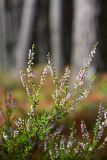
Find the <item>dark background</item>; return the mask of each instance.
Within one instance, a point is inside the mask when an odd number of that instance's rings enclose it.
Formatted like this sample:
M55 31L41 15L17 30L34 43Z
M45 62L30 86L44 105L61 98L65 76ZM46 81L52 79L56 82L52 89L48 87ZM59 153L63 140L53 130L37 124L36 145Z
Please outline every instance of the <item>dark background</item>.
M78 64L79 59L80 63L78 67L79 69L82 64L83 58L87 57L90 51L93 47L96 42L99 41L97 57L96 59L97 67L94 65L92 66L97 68L97 71L103 72L107 72L107 49L106 45L107 37L107 0L100 1L102 0L59 0L55 1L51 0L1 0L0 3L0 69L1 71L10 69L19 70L25 66L26 62L28 49L31 48L32 43L36 43L36 49L37 53L35 63L46 63L46 55L48 51L54 56L53 60L55 64L57 69L60 70L61 66L69 64L74 65L74 69ZM82 12L86 7L87 4L89 8L88 15L85 10L84 13ZM57 6L52 11L52 7L54 7L54 3ZM86 23L87 23L89 18L89 22L88 29ZM94 34L94 38L87 38L91 35L92 37ZM75 29L78 25L79 32ZM58 43L55 43L55 37L58 41ZM79 17L74 15L78 14L79 10ZM82 37L79 41L77 37ZM76 3L81 4L83 5L76 5ZM93 29L91 26L93 23ZM78 50L78 56L76 56ZM54 14L51 13L54 12Z

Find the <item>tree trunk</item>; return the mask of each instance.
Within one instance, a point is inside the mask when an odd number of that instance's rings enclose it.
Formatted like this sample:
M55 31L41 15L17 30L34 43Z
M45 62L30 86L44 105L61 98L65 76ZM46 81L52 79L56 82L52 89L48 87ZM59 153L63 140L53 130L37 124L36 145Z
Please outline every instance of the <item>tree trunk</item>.
M8 68L11 69L15 66L15 60L13 50L16 43L17 37L18 37L19 23L19 19L20 17L18 13L18 7L19 7L17 2L16 1L16 0L12 1L5 1L5 4L6 24L9 24L5 26L6 32L6 47L8 54L7 53L8 63Z
M63 65L63 59L61 53L62 51L61 46L62 48L61 43L61 35L62 19L61 14L62 16L62 0L50 0L50 12L49 16L50 28L50 39L51 51L53 55L53 61L56 68L57 73L60 72L61 69Z
M99 23L100 27L100 33L99 31L100 35L100 41L99 46L101 55L100 53L101 56L100 57L101 61L102 60L99 64L99 71L102 72L107 72L107 1L100 1L101 5L100 3L101 8L100 21L100 25Z
M6 25L6 22L5 17L6 19L5 12L5 2L6 1L2 0L0 2L0 71L4 71L2 70L7 69L8 64L6 63L8 63L7 58L6 43L6 27L5 29Z
M47 59L46 60L46 56L49 50L49 19L48 21L49 17L49 0L44 0L46 1L39 0L38 3L38 12L37 21L35 25L37 26L36 33L36 42L38 43L37 45L39 62L40 64L42 63L46 63Z
M18 71L24 67L25 67L26 58L26 54L27 54L31 38L32 28L34 20L35 13L37 0L24 0L23 7L22 15L21 19L21 23L18 39L17 44L15 49L16 63L16 70Z
M73 76L77 75L81 66L83 66L84 63L88 56L90 51L95 44L97 40L97 29L98 25L97 22L98 16L97 18L99 11L98 4L97 0L74 0L74 14L73 29L73 33L72 56L71 62L73 66ZM90 75L91 77L96 68L94 64L92 64L89 73L89 77L88 77L90 80Z

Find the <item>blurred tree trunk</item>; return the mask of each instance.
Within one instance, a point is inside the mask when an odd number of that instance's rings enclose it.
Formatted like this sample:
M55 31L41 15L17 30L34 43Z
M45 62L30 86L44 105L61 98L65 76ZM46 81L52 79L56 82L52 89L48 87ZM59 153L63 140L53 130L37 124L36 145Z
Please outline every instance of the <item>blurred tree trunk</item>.
M35 16L38 16L34 19L36 19L35 22L35 26L37 26L36 31L35 39L36 43L38 43L37 45L38 59L40 63L46 63L46 56L49 50L49 0L45 0L45 1L40 0L38 1L37 10L37 15Z
M61 38L62 30L61 32L62 24L62 0L50 0L50 11L49 15L50 31L50 39L51 51L53 55L53 61L56 68L57 73L62 69L63 63L63 59L61 54L62 54Z
M17 44L15 49L16 63L16 70L18 70L18 72L21 68L25 67L26 58L26 54L27 54L31 38L32 28L34 20L35 13L36 9L36 6L37 0L24 0L23 4L23 8L22 13L21 22L19 34Z
M77 75L77 72L78 74L80 68L85 62L88 56L90 51L95 44L97 40L97 31L98 23L97 25L99 9L98 5L99 5L97 0L74 0L74 14L73 29L72 33L73 31L72 51L72 55L73 55L71 60L73 67L73 76ZM90 77L96 69L96 67L94 63L91 66L89 73L89 77L88 77L90 80Z
M99 64L100 64L99 69L100 72L107 72L107 1L102 1L100 0L101 11L100 18L100 41L99 46L101 55L100 53L100 57L101 61Z
M6 24L9 24L5 26L6 30L6 48L8 53L7 56L8 60L9 68L10 69L14 68L15 64L15 58L13 50L17 40L19 29L19 24L20 20L21 8L23 7L19 6L23 4L18 3L21 1L13 0L15 1L10 0L9 2L9 0L5 0L5 4L6 20ZM20 15L19 13L20 11Z
M62 27L61 25L62 31L62 48L63 52L62 53L63 55L64 65L69 65L70 63L70 59L71 55L70 54L72 46L71 45L71 39L72 33L71 31L73 30L71 29L72 27L73 10L73 0L68 1L64 0L61 1L63 2L62 9L62 18L63 16L62 21Z
M6 27L5 29L6 25L6 22L5 17L6 19L5 10L5 2L6 1L2 0L0 2L0 71L1 71L7 68L8 64L6 63L8 63L7 58L6 43Z

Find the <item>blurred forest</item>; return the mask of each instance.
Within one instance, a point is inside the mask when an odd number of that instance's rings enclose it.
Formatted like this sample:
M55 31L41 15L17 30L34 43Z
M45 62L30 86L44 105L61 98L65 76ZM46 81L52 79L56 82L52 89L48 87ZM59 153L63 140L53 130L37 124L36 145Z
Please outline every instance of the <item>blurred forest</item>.
M107 37L107 1L105 0L101 1L101 0L43 0L1 0L0 3L0 71L9 70L7 69L18 71L26 65L26 61L28 49L31 47L32 43L36 43L36 49L37 53L35 63L46 63L46 55L48 51L52 54L53 60L55 65L58 72L66 65L73 65L74 71L78 71L84 61L92 48L98 40L99 44L96 63L94 61L90 71L94 72L97 68L97 70L103 72L107 71L107 49L106 45Z

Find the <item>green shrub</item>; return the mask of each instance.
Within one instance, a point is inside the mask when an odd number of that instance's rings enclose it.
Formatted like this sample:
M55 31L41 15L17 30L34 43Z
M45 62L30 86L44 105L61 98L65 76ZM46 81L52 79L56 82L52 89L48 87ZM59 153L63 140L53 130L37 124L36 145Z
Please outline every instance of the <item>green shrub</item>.
M96 46L94 47L89 56L84 67L81 68L76 81L74 85L73 93L70 89L69 84L70 70L67 66L65 69L64 75L60 77L57 76L51 59L49 53L47 56L48 63L44 68L43 72L41 76L39 84L35 84L35 75L32 70L34 54L35 50L35 46L33 45L31 50L29 50L28 59L28 65L26 71L20 71L23 86L25 87L28 98L31 105L31 109L24 118L20 118L20 117L16 120L12 120L12 115L14 103L10 94L8 98L6 104L6 111L4 114L1 110L1 114L3 125L1 122L0 135L1 142L0 145L0 159L10 160L25 160L29 159L29 160L33 159L37 160L42 159L47 159L58 160L56 159L65 160L91 160L94 156L96 152L104 147L107 141L107 137L102 139L104 130L107 126L107 112L100 104L99 108L98 115L93 131L92 135L88 132L84 121L81 122L81 140L77 138L77 134L76 127L74 121L72 124L70 133L68 137L61 133L61 128L54 130L55 126L55 122L60 119L64 119L69 112L73 112L78 105L83 99L87 97L89 93L94 81L94 77L87 88L84 87L86 75L87 75L88 69L96 51ZM53 84L55 87L54 93L52 93L53 101L53 105L50 111L45 111L41 114L37 114L37 108L39 107L40 97L40 93L45 81L46 77L50 73L53 79Z

